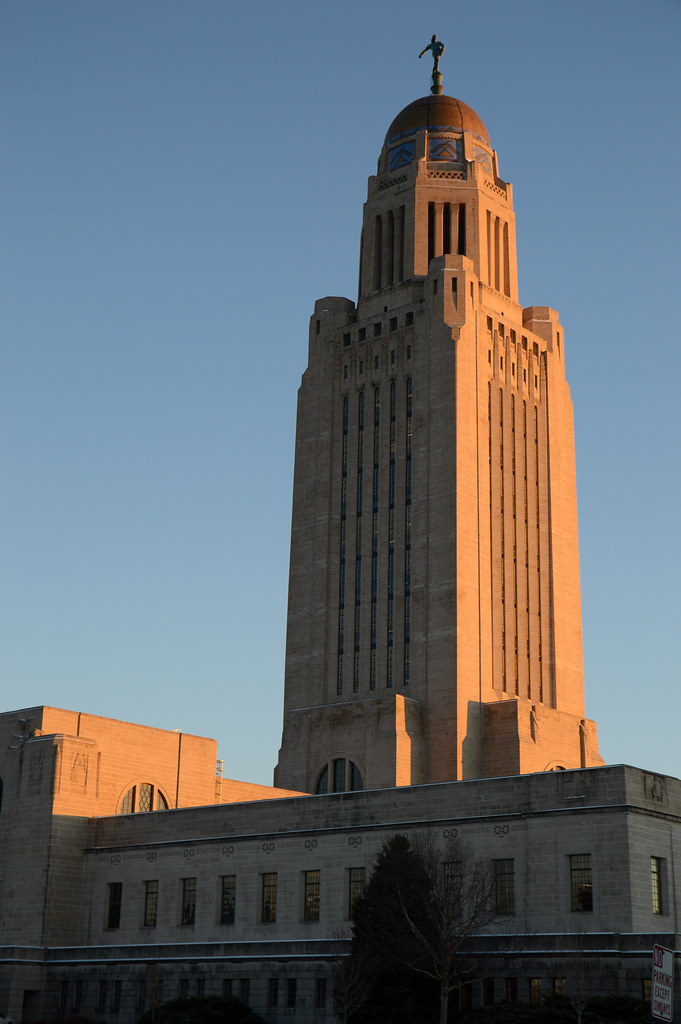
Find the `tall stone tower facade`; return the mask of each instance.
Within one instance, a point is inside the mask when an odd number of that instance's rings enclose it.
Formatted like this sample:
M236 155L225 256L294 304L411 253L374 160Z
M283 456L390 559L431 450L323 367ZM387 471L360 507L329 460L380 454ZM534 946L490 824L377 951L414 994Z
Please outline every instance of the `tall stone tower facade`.
M295 461L283 734L275 784L308 792L330 792L600 765L595 724L585 719L572 406L564 371L565 343L557 312L548 307L519 305L512 186L502 180L485 125L471 107L446 95L429 95L407 106L389 126L375 175L369 179L361 242L358 302L332 296L317 300L310 324L308 365L299 392Z

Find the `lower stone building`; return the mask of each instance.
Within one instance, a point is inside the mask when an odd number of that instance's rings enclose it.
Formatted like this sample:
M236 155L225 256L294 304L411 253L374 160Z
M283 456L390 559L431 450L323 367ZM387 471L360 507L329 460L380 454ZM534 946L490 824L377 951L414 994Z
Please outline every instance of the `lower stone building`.
M654 943L678 949L681 902L676 880L681 874L681 782L624 765L311 796L232 783L216 775L212 741L184 737L178 762L178 734L42 707L0 716L0 1008L20 1024L63 1015L130 1024L148 1007L174 997L233 992L269 1021L334 1022L333 977L348 945L351 903L366 881L382 843L398 832L414 837L428 830L438 839L455 838L492 863L497 879L497 917L471 944L472 975L460 998L473 1005L508 999L532 1000L554 991L647 995ZM199 806L181 806L182 777L192 778ZM175 753L174 774L166 778L163 755L164 743Z

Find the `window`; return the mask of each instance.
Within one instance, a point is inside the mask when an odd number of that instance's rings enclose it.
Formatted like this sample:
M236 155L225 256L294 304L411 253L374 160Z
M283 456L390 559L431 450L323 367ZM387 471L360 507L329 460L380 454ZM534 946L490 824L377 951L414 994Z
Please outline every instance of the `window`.
M150 783L141 783L130 788L121 801L120 810L122 814L168 809L168 801L164 794L156 787Z
M220 924L232 924L235 920L235 899L236 875L221 876L221 897Z
M364 893L365 885L365 876L366 872L364 867L349 868L348 877L349 890L348 893L348 917L352 918L356 901Z
M507 977L505 980L505 993L506 1001L511 1002L517 1002L518 997L517 984L517 977Z
M408 312L405 316L405 326L409 327L413 325L414 320L414 316L413 312Z
M136 991L136 1001L135 1003L137 1010L143 1010L146 1002L146 982L144 978L140 978L137 980Z
M287 997L286 1004L287 1008L292 1009L296 1007L297 987L297 979L287 979Z
M349 333L344 333L343 336L343 343L345 347L346 347L350 346L351 342L351 334Z
M359 374L363 374L364 372L364 361L360 359L359 364Z
M473 990L472 981L468 980L462 982L460 989L460 1008L463 1010L467 1010L472 1008L472 998Z
M645 1002L650 1003L652 996L652 978L648 977L644 977L642 980L642 990L641 997Z
M66 1007L68 999L68 981L63 979L60 983L60 987L59 1004L61 1008Z
M377 371L380 367L380 356L376 355L374 361L374 366Z
M412 350L411 345L407 345L407 359L411 361L412 354Z
M397 330L397 317L391 317L389 323L389 328L391 332L393 332Z
M83 989L83 980L76 980L75 985L74 1004L73 1002L74 1010L79 1009L82 1003Z
M529 981L529 1001L532 1003L537 1003L541 1002L541 978L533 977L528 979Z
M250 997L250 978L242 978L240 981L240 997L242 1001L248 1005Z
M229 978L222 979L222 985L221 989L223 998L228 998L232 996L233 992L233 979Z
M659 915L663 914L662 883L663 862L661 858L651 856L650 860L651 870L652 902L652 908L653 914Z
M556 995L566 995L566 979L563 977L554 977L552 983L553 993Z
M205 979L199 978L196 982L196 998L201 999L205 997Z
M304 921L319 921L320 915L320 870L312 870L304 872Z
M315 1009L323 1009L326 1007L327 997L327 978L317 978L315 986Z
M268 981L268 989L267 1004L268 1008L277 1008L278 996L279 980L276 978L270 978Z
M181 925L194 925L195 921L196 905L196 888L197 878L182 878L182 902Z
M110 883L108 887L109 893L107 927L112 929L116 929L120 927L122 896L122 882Z
M112 1012L118 1012L121 1006L122 984L122 980L114 980L113 985L113 989L111 1007Z
M266 873L262 875L262 897L261 920L265 923L272 923L276 921L277 878L277 873Z
M514 860L510 859L494 860L495 872L496 914L515 914L514 870Z
M358 334L358 340L361 342L366 340L366 328L364 327L359 329Z
M102 980L98 981L97 994L96 1010L102 1012L105 1010L107 997L107 984L106 980Z
M448 906L451 906L453 915L460 916L462 912L461 898L462 894L462 861L450 861L443 864L444 885L445 897Z
M577 912L589 912L593 910L591 854L570 855L571 910Z
M483 978L483 1005L493 1005L495 1002L495 978Z
M390 357L391 366L395 364L396 355L395 350L391 350Z
M380 336L382 333L382 323L378 322L374 324L374 336Z
M329 792L329 779L331 778L333 787L330 792L343 792L348 789L355 791L363 789L363 781L361 772L354 762L341 758L337 758L325 766L320 772L315 789L315 794L325 794Z
M157 923L159 880L150 880L145 882L144 926L145 927L155 927Z
M189 979L181 979L179 983L179 998L185 1000L189 998Z

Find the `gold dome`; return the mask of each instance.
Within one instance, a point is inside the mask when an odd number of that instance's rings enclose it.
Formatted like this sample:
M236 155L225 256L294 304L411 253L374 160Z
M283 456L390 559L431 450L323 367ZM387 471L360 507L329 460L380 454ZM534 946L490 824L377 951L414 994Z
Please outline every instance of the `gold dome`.
M445 95L428 95L411 103L400 112L390 125L385 140L385 144L401 135L413 133L420 129L449 129L468 131L478 135L486 144L491 145L486 127L474 110L462 101Z

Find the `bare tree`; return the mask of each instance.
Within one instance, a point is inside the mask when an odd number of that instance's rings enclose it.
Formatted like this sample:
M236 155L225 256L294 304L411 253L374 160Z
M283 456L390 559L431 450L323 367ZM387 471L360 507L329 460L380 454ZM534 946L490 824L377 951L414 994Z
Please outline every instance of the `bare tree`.
M496 917L496 883L490 862L475 858L467 846L454 838L439 840L431 830L417 837L413 845L424 866L426 883L423 912L417 916L410 913L406 900L401 903L410 929L423 954L423 958L414 965L415 969L431 978L438 984L440 993L440 1024L447 1024L450 993L460 986L462 978L462 948L472 936Z
M413 844L403 835L396 835L384 845L379 855L365 894L356 907L352 955L364 950L366 962L405 967L436 982L439 990L439 1024L447 1024L450 994L461 985L465 967L464 948L469 938L493 920L496 914L496 892L495 879L489 862L475 858L467 846L456 839L427 832L416 838Z

